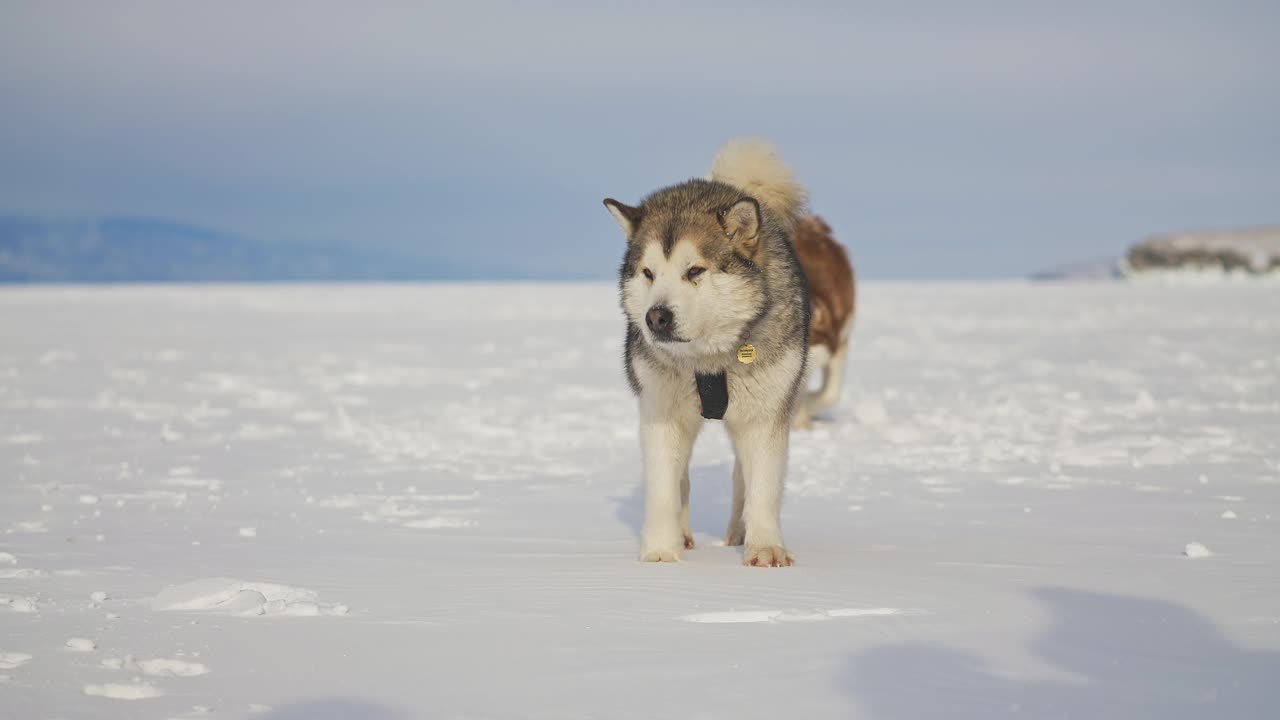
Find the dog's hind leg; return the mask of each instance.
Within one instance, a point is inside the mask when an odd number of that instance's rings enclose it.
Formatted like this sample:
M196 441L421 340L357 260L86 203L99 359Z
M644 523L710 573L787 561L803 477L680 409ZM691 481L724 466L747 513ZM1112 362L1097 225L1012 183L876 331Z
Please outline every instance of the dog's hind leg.
M694 539L689 520L690 481L687 468L681 482L681 503L680 522L683 534L685 549L693 549L695 545Z
M745 489L741 463L735 459L733 471L733 484L731 513L725 537L725 545L730 546L741 546L745 540L745 532L743 520Z
M839 347L827 363L825 367L822 387L818 392L811 395L805 403L807 410L812 414L822 413L834 406L840 399L842 394L844 373L848 355L848 338L842 340Z
M792 420L792 427L799 430L808 430L812 428L813 424L813 414L810 404L810 397L805 393L796 398L794 414Z
M792 418L792 428L807 430L812 428L814 416L817 411L813 408L816 394L808 390L809 382L820 370L823 374L823 387L826 387L830 374L828 366L831 361L831 352L825 344L817 344L809 348L805 371L805 377L802 382L801 391L797 396L794 403L794 412Z

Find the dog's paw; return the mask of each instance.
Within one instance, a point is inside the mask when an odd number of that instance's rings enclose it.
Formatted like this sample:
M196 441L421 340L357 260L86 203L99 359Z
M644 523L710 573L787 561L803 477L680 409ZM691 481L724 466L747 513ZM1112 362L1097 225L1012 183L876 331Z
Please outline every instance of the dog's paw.
M744 564L757 567L786 567L794 564L794 558L784 547L777 545L749 545L744 555Z
M640 560L644 562L678 562L681 558L681 550L685 545L684 535L676 528L673 532L662 532L642 535L640 554Z
M687 551L695 548L695 541L691 533L685 532L683 537L684 547Z
M677 551L673 549L642 549L639 560L643 562L678 562L680 557Z

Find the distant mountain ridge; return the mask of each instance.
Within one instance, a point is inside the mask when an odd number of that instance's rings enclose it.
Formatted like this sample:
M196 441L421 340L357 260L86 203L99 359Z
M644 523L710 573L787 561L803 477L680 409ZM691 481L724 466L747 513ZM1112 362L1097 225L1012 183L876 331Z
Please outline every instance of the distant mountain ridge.
M0 283L234 282L424 280L490 278L506 274L501 269L464 267L458 264L410 258L349 247L277 244L264 242L193 225L151 218L129 216L59 219L22 215L0 215Z
M1035 273L1031 276L1031 280L1042 281L1108 281L1121 279L1123 275L1121 264L1117 259L1105 259L1094 261L1077 263L1060 266Z

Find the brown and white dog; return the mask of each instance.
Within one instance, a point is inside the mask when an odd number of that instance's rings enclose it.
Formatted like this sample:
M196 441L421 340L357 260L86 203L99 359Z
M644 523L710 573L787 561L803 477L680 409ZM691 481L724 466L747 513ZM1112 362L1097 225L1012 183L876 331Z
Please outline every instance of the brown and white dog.
M823 375L821 387L815 392L806 390L797 400L793 423L795 428L810 428L815 416L831 408L841 397L850 334L855 313L856 296L854 271L845 248L835 240L829 225L817 216L809 215L798 222L791 239L807 280L811 307L807 371L812 374L821 369Z

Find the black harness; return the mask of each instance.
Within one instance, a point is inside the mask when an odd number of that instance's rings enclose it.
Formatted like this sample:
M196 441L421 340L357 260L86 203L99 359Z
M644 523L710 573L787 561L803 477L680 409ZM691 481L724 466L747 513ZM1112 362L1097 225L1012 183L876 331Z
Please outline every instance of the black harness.
M695 373L695 384L700 398L701 408L701 416L706 419L722 420L727 410L729 402L726 371L723 370L717 373ZM757 360L757 352L755 346L749 343L743 343L736 352L737 361L748 366Z
M701 373L695 373L695 380L701 403L701 414L704 419L722 420L725 415L729 401L726 372L722 371L713 374Z

